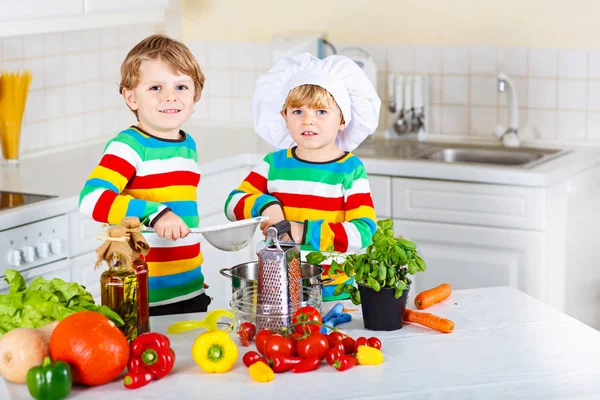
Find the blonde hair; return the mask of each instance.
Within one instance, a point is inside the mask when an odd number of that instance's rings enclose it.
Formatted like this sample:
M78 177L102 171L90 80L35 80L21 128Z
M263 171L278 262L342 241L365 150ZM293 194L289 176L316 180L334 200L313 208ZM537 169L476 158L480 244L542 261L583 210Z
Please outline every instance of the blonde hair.
M317 85L305 84L294 88L289 92L282 109L282 110L285 115L287 108L298 108L303 106L315 109L326 108L335 106L339 110L341 118L340 124L345 124L343 115L337 103L331 94L327 90L322 87Z
M140 66L143 61L161 59L171 68L173 72L187 75L191 77L194 83L194 101L199 101L205 82L205 77L201 70L197 61L187 46L182 43L163 35L156 34L148 37L144 39L132 48L127 55L121 66L121 79L119 87L119 93L122 94L124 90L132 90L139 84ZM133 111L137 116L137 112Z

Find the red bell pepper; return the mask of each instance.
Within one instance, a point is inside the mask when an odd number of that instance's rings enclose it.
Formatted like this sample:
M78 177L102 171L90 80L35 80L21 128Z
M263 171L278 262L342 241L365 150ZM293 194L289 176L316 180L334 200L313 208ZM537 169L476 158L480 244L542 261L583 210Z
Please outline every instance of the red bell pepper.
M300 363L294 366L291 371L295 373L302 373L311 371L315 370L320 366L321 361L318 356L313 355L303 359Z
M339 371L344 371L349 369L358 364L357 358L351 355L342 355L341 357L336 360L333 364L334 367Z
M332 366L333 366L336 361L343 355L345 355L344 351L343 351L338 348L330 348L327 353L326 358L328 364Z
M336 348L340 350L343 353L345 353L345 349L344 344L343 342L344 338L342 334L338 332L331 332L328 336L328 341L330 350L331 349Z
M175 361L175 353L170 347L170 342L167 336L154 332L149 332L138 336L130 343L130 356L127 367L129 372L125 375L124 382L125 386L129 388L137 388L146 385L152 380L160 379L167 375L173 368ZM152 379L147 378L149 373Z
M355 345L356 343L354 339L350 337L346 337L343 339L343 343L346 355L347 354L353 354L355 351Z
M283 354L276 354L271 357L270 363L272 370L276 373L280 373L288 371L303 361L303 359L299 357L290 356Z

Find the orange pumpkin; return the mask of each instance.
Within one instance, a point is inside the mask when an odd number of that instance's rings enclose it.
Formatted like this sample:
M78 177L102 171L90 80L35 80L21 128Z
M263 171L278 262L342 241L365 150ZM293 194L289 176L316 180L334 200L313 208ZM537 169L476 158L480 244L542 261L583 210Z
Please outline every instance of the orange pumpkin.
M127 339L115 324L105 316L93 311L79 311L65 318L58 324L51 335L49 348L52 360L61 360L69 363L71 367L73 380L84 385L93 386L105 384L116 379L125 368L129 358L129 345Z

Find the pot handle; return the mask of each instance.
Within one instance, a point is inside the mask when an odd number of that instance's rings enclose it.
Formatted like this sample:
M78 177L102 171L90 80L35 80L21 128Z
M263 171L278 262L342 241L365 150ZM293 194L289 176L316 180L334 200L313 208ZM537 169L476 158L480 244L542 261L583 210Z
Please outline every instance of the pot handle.
M322 286L332 282L336 279L334 278L325 278L319 283L317 283L310 286Z
M231 274L230 268L224 268L219 270L220 274L226 277L231 279L233 278Z

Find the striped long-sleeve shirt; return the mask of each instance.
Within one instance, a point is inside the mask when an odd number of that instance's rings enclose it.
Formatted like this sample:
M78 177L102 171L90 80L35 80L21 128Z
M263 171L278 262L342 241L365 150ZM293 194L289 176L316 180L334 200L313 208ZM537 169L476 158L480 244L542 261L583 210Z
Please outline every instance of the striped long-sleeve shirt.
M151 225L156 217L169 210L179 216L191 228L199 226L197 199L197 187L200 181L196 144L192 137L182 131L180 140L166 140L149 135L134 126L121 132L106 145L99 164L91 172L80 194L79 210L98 222L119 224L124 216L137 216L144 225ZM151 307L185 300L203 293L202 255L198 235L189 235L185 238L174 241L162 239L153 233L146 233L145 236L151 248L145 259L149 268L149 298Z
M350 153L330 162L316 163L304 161L296 157L295 148L276 151L269 154L254 168L237 189L230 192L225 205L225 213L230 221L259 216L267 206L277 203L281 205L286 219L305 224L305 230L301 245L303 251L328 250L332 244L335 250L341 252L357 251L368 246L376 229L375 214L366 170L359 158Z

